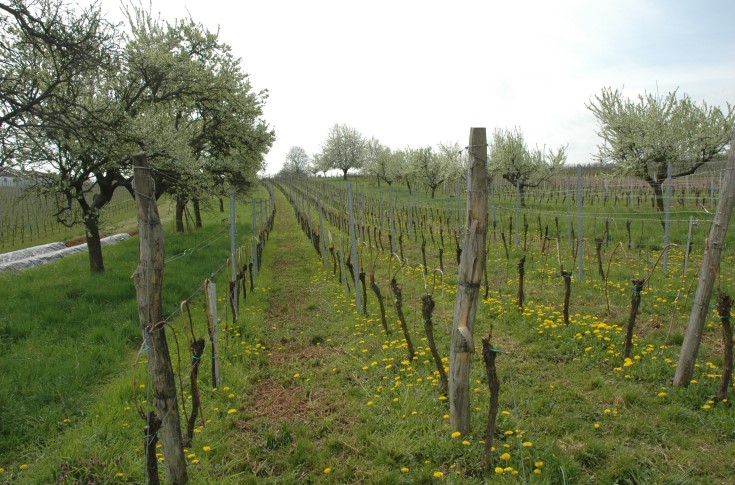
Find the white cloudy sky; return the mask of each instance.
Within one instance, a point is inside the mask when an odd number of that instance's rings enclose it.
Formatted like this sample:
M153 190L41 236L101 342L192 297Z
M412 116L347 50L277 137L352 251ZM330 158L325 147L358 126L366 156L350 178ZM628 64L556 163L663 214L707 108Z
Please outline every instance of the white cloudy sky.
M566 0L562 1L398 0L152 0L152 11L169 20L189 16L214 31L219 27L221 38L232 46L256 90L269 89L264 118L276 129L277 141L266 158L269 174L279 170L290 147L301 146L310 154L318 151L332 124L345 123L393 148L415 147L455 141L466 144L470 126L497 128L521 126L530 145L569 146L569 164L587 163L597 148L596 120L584 105L604 87L622 88L631 97L646 91L667 92L674 89L715 106L735 102L735 0ZM102 9L112 18L119 18L119 0L101 0Z

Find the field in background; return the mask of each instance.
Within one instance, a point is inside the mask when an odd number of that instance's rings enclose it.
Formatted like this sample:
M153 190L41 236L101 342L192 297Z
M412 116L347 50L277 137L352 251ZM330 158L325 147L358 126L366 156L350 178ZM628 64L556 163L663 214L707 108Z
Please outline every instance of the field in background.
M0 253L6 252L56 241L67 241L84 235L84 228L82 224L72 227L68 227L58 221L55 214L57 210L54 201L44 196L38 195L17 187L0 187ZM135 202L128 192L122 189L116 191L111 202L103 211L101 230L106 235L133 230L135 226Z

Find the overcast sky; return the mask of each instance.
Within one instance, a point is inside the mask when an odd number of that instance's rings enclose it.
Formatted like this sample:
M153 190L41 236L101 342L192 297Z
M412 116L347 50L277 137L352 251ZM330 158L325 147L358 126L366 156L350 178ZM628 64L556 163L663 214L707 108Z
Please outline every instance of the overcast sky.
M645 91L665 93L677 88L699 102L722 106L735 102L735 0L629 0L519 1L293 0L152 0L152 11L169 20L190 16L213 31L219 29L221 38L232 46L255 90L269 90L263 118L275 129L277 140L266 158L268 174L278 172L291 146L301 146L310 154L318 152L332 124L345 123L393 148L416 147L456 141L466 146L470 127L503 128L521 127L530 146L568 146L568 164L588 163L597 149L596 120L584 105L604 87L620 88L629 98ZM102 9L113 19L120 19L119 0L101 0Z

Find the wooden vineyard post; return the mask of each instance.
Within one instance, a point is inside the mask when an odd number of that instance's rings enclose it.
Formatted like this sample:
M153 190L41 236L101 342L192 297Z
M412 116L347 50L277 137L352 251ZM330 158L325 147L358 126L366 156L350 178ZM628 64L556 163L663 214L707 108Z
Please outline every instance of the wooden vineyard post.
M731 149L729 155L725 173L724 185L722 186L716 211L705 246L698 284L690 316L681 350L673 383L676 386L688 386L691 380L700 343L716 275L719 272L721 253L735 201L735 150ZM732 136L735 141L735 129Z
M359 265L357 253L357 239L353 203L353 194L351 184L349 181L347 185L350 230L351 248L352 270L353 280L355 291L355 297L356 309L358 313L362 305L360 292L359 269Z
M469 141L470 170L468 181L466 233L459 268L458 283L451 337L450 354L449 398L450 406L450 423L453 431L458 431L464 436L470 431L469 377L470 371L470 355L475 350L472 336L477 308L486 252L487 220L487 141L485 128L472 128Z
M162 315L162 294L164 255L164 245L163 232L156 204L153 179L144 152L133 155L134 176L139 236L139 264L133 276L135 283L140 324L149 347L148 354L148 371L151 377L156 411L161 420L160 436L163 446L166 475L170 482L179 485L187 482L186 464L184 457L176 385L165 333L165 322Z
M671 215L672 184L672 173L673 169L671 160L667 164L666 194L665 209L664 232L663 251L662 269L664 273L668 273L668 250L670 239Z
M685 251L685 256L682 275L685 276L687 271L691 246L692 229L693 223L693 216L690 216L689 220L688 229L687 241Z
M231 256L230 260L231 264L231 283L230 288L233 311L233 320L237 322L239 310L239 288L237 284L237 260L236 253L237 249L236 244L236 235L235 200L235 190L230 190L230 230Z
M577 253L578 265L578 280L581 284L583 280L583 243L584 245L583 236L583 217L582 213L583 207L583 193L582 170L581 164L577 166L577 198L578 220L578 235L577 233L578 241Z
M205 286L205 298L207 298L208 316L208 331L212 348L212 368L211 366L212 388L219 388L220 375L218 348L218 331L219 321L217 315L217 305L216 284L210 280L206 280L204 284Z
M256 208L255 207L255 198L252 201L252 219L253 241L253 249L252 256L256 272L259 272L260 264L258 257L258 246L259 242L257 236Z
M321 201L321 194L320 191L317 195L318 207L319 225L319 229L321 248L322 263L324 268L328 267L327 266L326 255L326 241L324 235L323 217Z

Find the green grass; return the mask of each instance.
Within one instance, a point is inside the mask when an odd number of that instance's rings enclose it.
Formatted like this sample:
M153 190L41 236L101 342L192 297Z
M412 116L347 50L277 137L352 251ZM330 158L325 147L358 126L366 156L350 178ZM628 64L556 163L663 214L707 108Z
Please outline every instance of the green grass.
M441 355L447 356L456 284L456 265L450 245L445 257L445 282L424 279L416 262L421 260L419 242L404 240L407 265L395 275L403 288L404 308L418 357L410 363L388 294L389 269L396 273L396 262L361 245L362 261L375 261L375 275L385 298L391 335L383 334L373 293L368 293L369 317L356 314L353 299L321 261L300 229L283 195L277 192L278 216L264 254L263 268L243 307L240 320L223 334L223 387L212 391L207 361L200 372L205 422L186 451L191 483L485 483L481 464L488 391L479 353L473 357L471 381L472 432L453 439L436 371L423 336L419 296L433 290L435 331ZM596 274L594 257L585 260L585 280L572 282L572 324L560 324L562 287L555 248L543 256L535 234L526 256L526 307L520 312L513 301L517 287L516 263L522 252L512 249L509 261L500 242L489 244L489 298L480 305L475 336L491 331L493 344L504 352L496 359L501 383L499 424L495 444L492 483L726 483L735 471L731 461L735 423L729 403L712 403L722 365L718 323L714 315L708 320L693 383L686 390L669 387L694 289L690 285L702 252L695 248L691 270L682 278L683 253L672 251L669 274L656 270L645 291L638 319L633 359L626 365L621 356L623 331L630 304L630 277L647 274L658 256L657 252L615 253L606 285ZM134 407L145 398L146 389L133 389L146 381L141 362L134 382L130 370L140 338L135 322L128 323L133 342L118 351L99 350L105 358L117 357L117 364L97 384L65 424L63 409L58 412L52 436L36 445L10 450L0 481L26 483L92 480L99 483L139 483L143 482L142 425ZM186 274L198 257L173 261L167 281L171 307L202 280ZM198 232L167 240L168 255L184 252ZM732 290L733 256L729 250L723 262L722 289ZM194 302L196 335L204 334L201 299ZM428 244L429 266L438 266L437 245ZM228 245L215 255L215 267L225 261ZM327 223L338 245L346 236ZM661 226L646 227L647 235L654 239ZM611 244L603 250L606 263L615 247ZM79 261L74 278L84 281L79 270L87 267ZM104 300L106 291L98 284L97 300ZM603 290L607 287L610 306L608 313ZM78 335L89 335L100 320ZM177 330L182 350L185 346L183 332ZM13 318L28 318L20 308ZM37 326L56 314L49 311ZM563 241L560 253L571 252Z
M7 411L0 427L4 439L0 443L0 463L28 461L65 433L72 423L85 422L98 402L96 415L105 414L109 392L130 404L130 369L141 343L135 292L131 276L137 265L139 240L133 239L105 248L104 254L107 271L102 274L89 274L86 253L68 257L56 263L23 272L0 274L4 297L0 304L0 366L3 370L3 384L0 388L0 407ZM166 272L164 278L164 314L168 315L177 310L180 301L190 296L210 274L222 267L229 254L229 214L205 213L204 229L177 235L166 228ZM238 232L246 242L251 231L249 205L241 205L237 214ZM266 191L261 189L256 196L265 197Z

